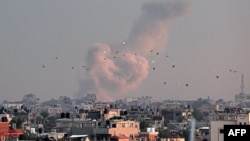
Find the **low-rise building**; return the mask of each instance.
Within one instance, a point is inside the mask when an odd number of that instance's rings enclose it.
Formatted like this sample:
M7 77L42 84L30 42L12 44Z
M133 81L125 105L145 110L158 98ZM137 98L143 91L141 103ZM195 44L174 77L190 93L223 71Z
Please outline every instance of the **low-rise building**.
M236 115L234 120L234 118L224 119L214 120L210 122L210 140L213 141L223 141L224 139L224 125L249 125L250 121L250 113L239 113L237 114Z
M43 110L46 110L44 111L48 112L49 115L53 115L62 113L63 111L64 110L60 107L48 106L44 107Z

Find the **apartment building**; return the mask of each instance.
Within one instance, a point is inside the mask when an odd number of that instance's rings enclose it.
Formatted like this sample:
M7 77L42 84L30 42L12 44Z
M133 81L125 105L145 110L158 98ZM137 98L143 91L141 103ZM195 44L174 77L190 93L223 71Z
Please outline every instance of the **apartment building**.
M249 125L250 121L250 113L238 113L237 115L236 113L236 118L232 118L222 119L214 120L210 122L210 140L213 141L224 141L224 136L223 131L224 125Z

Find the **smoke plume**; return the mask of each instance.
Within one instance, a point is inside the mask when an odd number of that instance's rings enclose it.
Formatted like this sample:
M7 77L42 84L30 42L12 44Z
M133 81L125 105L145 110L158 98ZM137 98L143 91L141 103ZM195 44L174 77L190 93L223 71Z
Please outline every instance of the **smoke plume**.
M181 17L186 14L188 6L187 0L169 0L167 1L153 1L149 3L142 5L142 11L140 16L135 20L134 25L129 35L128 39L123 42L120 46L112 46L108 44L104 43L94 43L92 47L89 48L88 54L86 60L87 78L85 78L79 82L79 89L77 95L80 96L85 95L89 93L95 93L100 100L105 101L111 101L118 98L123 95L138 88L144 79L147 78L149 71L149 63L147 58L151 50L159 49L164 50L164 46L167 42L167 29L177 18Z

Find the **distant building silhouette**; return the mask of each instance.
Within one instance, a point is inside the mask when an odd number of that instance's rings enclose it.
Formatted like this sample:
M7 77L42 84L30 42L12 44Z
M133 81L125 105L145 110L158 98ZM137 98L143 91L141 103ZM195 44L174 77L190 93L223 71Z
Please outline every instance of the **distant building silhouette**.
M241 78L241 88L240 86L241 90L240 94L236 94L235 97L235 102L239 103L246 102L250 102L250 94L245 94L244 89L244 77L242 73Z

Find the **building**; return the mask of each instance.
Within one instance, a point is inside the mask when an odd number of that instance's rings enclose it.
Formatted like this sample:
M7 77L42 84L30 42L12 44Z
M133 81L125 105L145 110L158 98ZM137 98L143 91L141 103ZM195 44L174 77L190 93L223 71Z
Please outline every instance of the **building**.
M0 122L10 122L12 118L11 118L9 114L6 113L2 110L0 110Z
M224 141L224 136L223 132L224 125L249 125L250 121L249 116L250 118L250 113L239 113L236 115L236 119L224 120L214 120L210 122L210 140L213 141Z
M162 116L152 116L150 122L149 121L150 126L156 128L156 129L161 128L165 127L164 126L164 117Z
M129 137L122 135L115 135L110 137L110 141L129 141Z
M13 103L7 102L9 103L3 103L2 106L4 109L18 109L18 110L22 109L23 105L22 103Z
M120 115L121 109L105 109L104 112L104 120L107 120L113 117L120 117Z
M88 102L85 102L81 104L81 108L85 110L93 110L94 108L94 103L90 101L86 101Z
M167 141L185 141L185 138L169 138L167 139L165 140Z
M218 120L216 121L211 121L210 124L210 140L213 141L224 141L224 136L223 131L224 125L232 125L236 124L236 121L234 120Z
M11 119L10 117L9 119L9 115L4 113L1 113L0 124L0 141L4 141L10 139L16 139L21 135L25 132L21 129L10 128L9 126Z
M91 139L103 140L103 139L107 140L111 138L111 136L125 136L129 138L135 138L135 137L140 131L140 126L138 121L134 121L126 120L120 117L112 117L107 120L101 119L94 119L90 120L90 119L70 118L63 118L59 119L56 121L56 125L57 129L59 129L63 131L67 131L67 133L74 135L86 134L87 136L88 134Z
M239 104L243 102L250 102L250 94L245 94L244 89L244 77L242 73L241 80L241 85L240 89L241 87L241 92L240 93L235 95L235 102Z
M59 114L63 112L63 109L60 107L50 106L46 106L42 109L47 112L48 112L49 115L54 115Z
M10 129L9 126L9 122L0 122L0 141L4 141L10 139L16 139L21 135L24 133L22 129Z
M69 137L71 141L90 141L88 135L72 135Z
M110 120L110 122L106 125L109 125L108 135L109 134L113 135L111 136L118 135L124 135L128 137L134 137L139 134L140 130L139 122L138 121L134 121L119 119L112 119L114 120Z
M158 138L157 139L159 132L157 132L156 133L155 128L147 128L147 131L145 132L141 132L139 133L139 137L141 140L150 141L156 141Z

